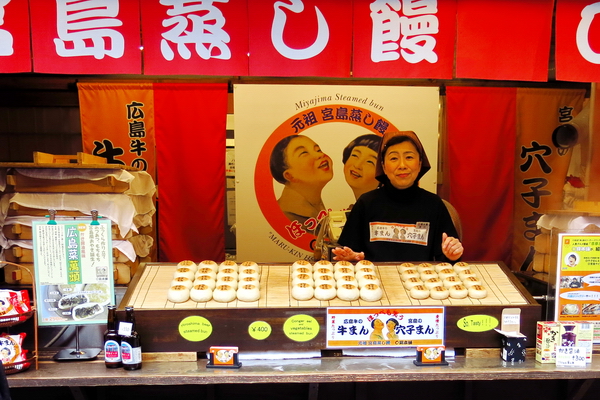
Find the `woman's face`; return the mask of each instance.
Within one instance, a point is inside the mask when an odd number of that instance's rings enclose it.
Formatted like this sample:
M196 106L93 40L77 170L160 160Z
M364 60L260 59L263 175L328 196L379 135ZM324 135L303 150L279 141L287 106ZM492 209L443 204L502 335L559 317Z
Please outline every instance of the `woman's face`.
M365 146L355 146L352 150L350 155L344 165L344 172L345 180L351 188L360 190L365 192L376 189L378 185L378 182L375 178L375 174L377 158L377 152Z
M322 152L319 146L312 140L305 136L301 136L292 139L285 150L285 158L288 168L284 173L284 178L289 182L312 183L328 183L333 177L332 161L330 157Z
M391 146L387 150L384 160L383 168L386 175L394 187L398 189L405 189L411 187L417 178L421 168L421 161L417 150L413 143L409 141L405 141Z
M388 321L387 324L387 328L390 332L394 332L395 330L396 324L392 321Z

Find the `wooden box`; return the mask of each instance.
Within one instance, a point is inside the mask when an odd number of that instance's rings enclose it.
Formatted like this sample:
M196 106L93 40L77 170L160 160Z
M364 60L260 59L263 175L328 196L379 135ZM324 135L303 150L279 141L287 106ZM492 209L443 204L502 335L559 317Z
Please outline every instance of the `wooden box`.
M491 328L483 332L470 332L457 325L472 316L490 316L501 322L502 309L515 307L521 309L521 332L527 336L527 346L534 347L536 324L541 317L541 307L513 275L505 265L497 263L482 263L472 264L472 268L484 279L490 293L486 299L438 300L429 299L419 301L410 298L403 287L397 265L388 263L376 265L385 294L382 300L374 303L361 301L348 302L337 299L326 301L311 300L301 301L294 300L290 294L290 265L261 265L261 297L257 302L245 303L236 300L230 303L218 303L213 300L205 303L197 303L191 300L184 303L171 303L166 296L177 265L165 263L150 263L140 265L119 307L120 318L124 318L124 306L133 305L144 352L205 352L211 346L235 345L242 351L263 351L272 350L283 351L326 350L326 331L325 322L327 306L378 307L389 309L395 306L445 305L445 345L454 348L471 348L476 347L501 348L501 335ZM288 338L282 329L286 319L300 314L312 316L319 322L320 330L315 339L305 342L296 342ZM212 326L212 332L207 339L195 342L184 339L179 331L180 321L191 316L200 316L206 318ZM265 340L256 340L251 338L248 331L250 324L256 321L266 321L272 328L272 334Z

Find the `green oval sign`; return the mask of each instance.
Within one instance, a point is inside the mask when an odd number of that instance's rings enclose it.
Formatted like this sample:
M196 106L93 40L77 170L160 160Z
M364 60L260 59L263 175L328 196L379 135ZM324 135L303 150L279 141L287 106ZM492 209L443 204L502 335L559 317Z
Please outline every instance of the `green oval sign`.
M178 327L179 332L182 337L187 340L195 342L202 341L206 339L211 335L212 331L212 325L206 318L198 316L191 316L183 319L180 323Z
M249 325L248 330L249 335L254 339L258 340L262 340L267 339L270 335L272 331L271 325L264 321L255 321Z
M469 315L471 316L466 316L458 320L457 323L458 328L464 331L471 332L482 332L491 330L497 327L499 323L498 319L494 317L487 315Z
M283 327L284 333L289 339L299 342L304 342L309 341L315 338L319 332L320 328L318 321L312 316L300 314L291 317L286 320Z

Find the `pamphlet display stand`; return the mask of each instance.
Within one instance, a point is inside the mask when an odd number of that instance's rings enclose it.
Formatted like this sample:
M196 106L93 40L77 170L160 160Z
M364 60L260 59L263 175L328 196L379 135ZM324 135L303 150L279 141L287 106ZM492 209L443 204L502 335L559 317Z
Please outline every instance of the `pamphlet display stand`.
M42 305L37 311L40 324L52 326L59 325L74 325L76 330L75 347L61 350L52 358L56 361L79 361L96 359L102 348L80 348L79 331L81 325L92 324L106 324L107 316L106 306L114 301L114 289L111 245L111 220L100 219L96 210L92 210L92 218L65 218L57 219L55 210L49 210L49 219L33 221L34 244L38 303Z

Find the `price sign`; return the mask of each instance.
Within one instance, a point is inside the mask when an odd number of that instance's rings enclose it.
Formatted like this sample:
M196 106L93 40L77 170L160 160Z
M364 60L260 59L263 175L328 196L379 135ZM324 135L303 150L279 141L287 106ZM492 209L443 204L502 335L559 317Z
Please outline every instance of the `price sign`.
M557 367L586 367L586 349L583 347L576 347L558 346L556 350L556 363Z

